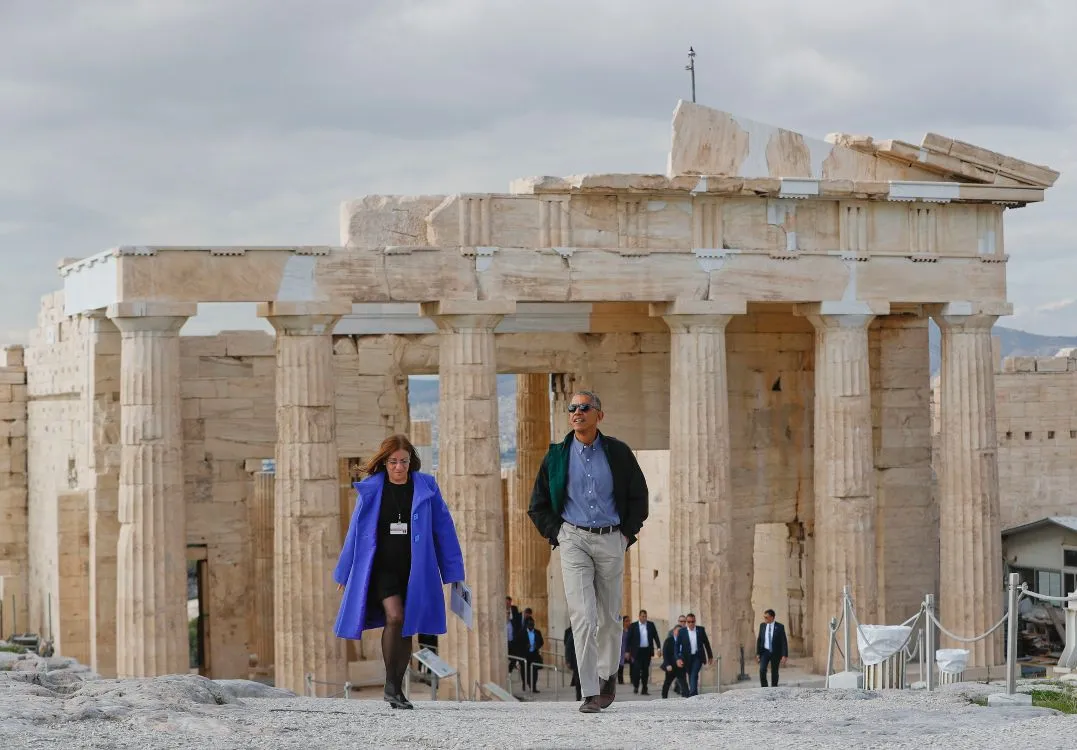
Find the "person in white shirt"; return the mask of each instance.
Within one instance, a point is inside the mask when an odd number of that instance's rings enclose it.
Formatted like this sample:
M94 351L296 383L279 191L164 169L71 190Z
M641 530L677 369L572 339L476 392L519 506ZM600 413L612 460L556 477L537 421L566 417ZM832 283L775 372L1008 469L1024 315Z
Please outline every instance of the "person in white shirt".
M774 687L778 686L779 672L779 665L784 666L788 657L788 645L784 624L775 621L775 613L773 609L768 609L764 612L763 621L760 625L757 641L757 661L760 666L760 679L762 687L768 687L767 672L769 665L771 678L769 687Z
M701 669L713 658L713 652L705 629L701 626L697 627L695 613L687 613L686 618L686 627L680 631L678 638L680 657L677 665L685 669L688 678L689 696L699 695L699 676Z
M630 675L634 691L643 695L649 695L648 686L650 674L650 664L656 650L661 651L663 645L654 622L648 620L647 610L640 610L638 621L629 626L627 634L627 643L624 656L630 663Z

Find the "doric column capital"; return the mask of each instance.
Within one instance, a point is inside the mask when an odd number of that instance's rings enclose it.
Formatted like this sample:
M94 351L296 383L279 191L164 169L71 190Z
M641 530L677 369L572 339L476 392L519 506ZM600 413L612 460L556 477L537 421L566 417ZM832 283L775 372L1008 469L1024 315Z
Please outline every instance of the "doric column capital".
M340 300L315 302L298 302L276 301L257 304L257 315L266 318L278 334L299 336L306 335L322 335L329 334L343 315L351 314L352 306L349 301Z
M985 330L990 331L999 317L1012 314L1012 307L1011 303L955 302L928 306L927 310L942 330L951 330L955 332L972 332L978 330Z
M794 306L794 314L807 318L818 331L857 328L866 328L876 316L889 314L889 302L841 301L824 301L813 303L798 304Z
M122 332L156 332L165 333L178 332L189 318L197 314L197 303L141 302L120 302L108 306L106 314Z
M422 303L421 308L423 315L431 318L441 331L494 329L506 315L516 314L516 302L509 300L450 300L446 301Z

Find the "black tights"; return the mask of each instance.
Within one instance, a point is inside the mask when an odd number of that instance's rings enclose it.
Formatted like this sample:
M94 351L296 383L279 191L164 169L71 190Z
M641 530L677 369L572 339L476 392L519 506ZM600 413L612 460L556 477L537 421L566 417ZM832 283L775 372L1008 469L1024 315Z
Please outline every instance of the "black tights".
M403 690L403 679L410 663L412 643L412 638L402 636L404 613L404 604L401 596L393 596L384 599L382 603L386 616L386 624L383 630L381 641L386 678L385 691L390 694L401 694Z

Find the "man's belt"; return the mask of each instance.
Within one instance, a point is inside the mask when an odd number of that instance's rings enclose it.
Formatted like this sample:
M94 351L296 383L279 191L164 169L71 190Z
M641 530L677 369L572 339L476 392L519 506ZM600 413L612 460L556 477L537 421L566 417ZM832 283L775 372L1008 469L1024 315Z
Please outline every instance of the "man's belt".
M569 525L577 529L591 533L598 534L609 534L620 530L620 526L616 525L600 527L586 527L578 526L569 522L565 521Z

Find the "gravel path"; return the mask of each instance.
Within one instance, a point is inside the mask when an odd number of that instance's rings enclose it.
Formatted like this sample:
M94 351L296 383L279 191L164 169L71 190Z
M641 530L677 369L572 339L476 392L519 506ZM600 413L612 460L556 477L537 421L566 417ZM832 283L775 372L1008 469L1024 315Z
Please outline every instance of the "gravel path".
M195 676L174 676L143 680L85 680L77 673L0 672L0 746L14 748L107 748L168 749L297 748L313 750L344 748L687 748L876 748L1072 748L1077 746L1077 718L1033 708L993 709L970 704L966 695L980 691L976 685L961 685L933 694L909 691L878 693L800 688L752 689L682 700L616 703L602 715L580 715L574 702L529 704L422 702L412 711L394 711L378 700L305 699L246 681L213 681Z

